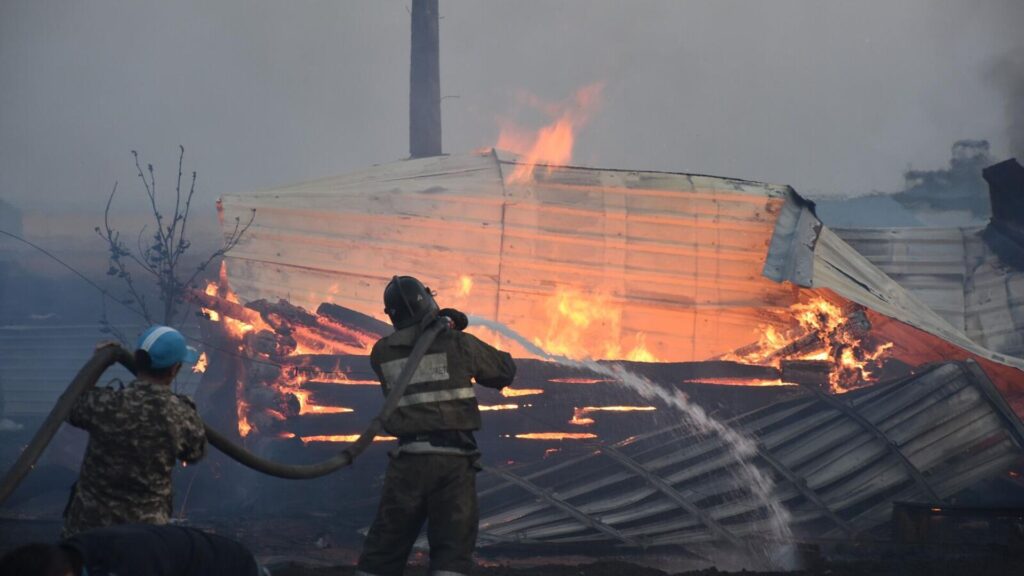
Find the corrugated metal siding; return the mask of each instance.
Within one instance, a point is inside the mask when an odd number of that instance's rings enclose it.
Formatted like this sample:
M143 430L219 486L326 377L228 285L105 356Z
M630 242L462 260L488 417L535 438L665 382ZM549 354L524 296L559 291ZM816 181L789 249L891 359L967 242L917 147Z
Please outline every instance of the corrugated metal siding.
M906 229L836 229L837 234L872 263L976 343L990 350L1020 358L1024 356L1024 273L1003 267L982 238L983 228L957 228L939 229L910 228Z
M796 284L770 280L761 274L780 211L791 201L808 210L790 188L706 176L566 167L537 167L529 183L506 179L516 165L492 153L401 161L345 176L264 192L223 197L224 214L228 224L256 209L256 223L227 261L232 286L244 300L287 298L310 309L327 300L384 319L379 295L392 274L416 274L440 293L440 303L503 322L530 338L543 340L552 332L552 298L561 289L576 288L576 300L592 299L590 308L613 308L613 316L596 321L601 335L624 352L641 339L658 360L704 360L756 341L763 325L786 326L794 320L788 309L802 294ZM984 348L987 342L1009 351L1016 335L1006 330L998 313L1000 288L1007 302L1016 302L1013 283L1008 286L997 270L977 276L980 297L969 305L962 290L967 243L957 231L845 231L846 235L865 255L822 226L813 250L813 288L823 288L930 333L990 360L1021 368L1024 362L999 356ZM474 279L470 296L456 296L462 274ZM587 351L598 356L603 350L588 344ZM887 273L916 288L909 291ZM977 334L995 335L986 341Z
M944 499L988 476L999 475L1022 456L1022 429L977 365L950 363L933 367L904 380L863 389L826 401L812 395L780 402L735 419L730 425L756 440L760 456L753 459L764 475L775 479L773 495L792 513L791 527L798 538L837 537L867 530L888 520L893 502ZM589 456L554 456L543 461L497 469L481 478L481 538L483 542L586 542L641 545L690 544L766 535L763 502L749 496L747 484L720 438L696 435L684 427L656 431L619 442L611 447L597 446ZM577 512L575 516L564 513L567 507Z
M793 289L770 281L761 275L767 244L787 188L753 184L717 178L684 175L570 168L551 170L537 168L534 181L524 184L506 182L507 197L501 275L501 301L497 319L530 336L536 331L536 319L549 315L544 304L556 286L606 294L623 309L619 332L610 336L627 343L639 333L645 333L647 346L660 358L686 360L706 358L729 351L752 337L751 323L761 309L792 303ZM508 173L513 166L505 163L502 168Z
M964 235L960 229L933 229L914 228L910 229L874 229L866 230L846 229L836 230L837 235L903 287L913 292L924 303L955 327L964 330L964 285L966 277Z
M471 297L455 303L491 315L496 309L503 198L503 189L495 158L487 154L410 160L349 175L261 193L223 197L224 221L231 223L235 217L247 219L251 208L257 210L255 223L227 260L232 287L244 300L284 298L312 309L324 301L333 301L382 319L381 293L393 274L415 274L436 290L452 295L458 288L460 274L468 274L474 281Z
M756 340L756 324L774 320L771 309L789 306L795 299L794 288L766 280L760 273L777 211L789 188L695 175L566 168L536 168L534 181L523 185L505 181L502 174L512 167L490 154L403 161L347 176L254 194L224 196L223 207L228 223L256 208L256 223L228 260L232 286L244 300L283 297L310 308L327 299L381 318L380 292L392 274L416 274L441 293L443 302L507 323L530 337L542 337L549 321L548 302L558 288L574 288L586 296L600 295L622 310L621 319L603 328L626 349L643 333L647 347L660 359L687 360L711 357ZM461 300L455 297L461 274L474 279L473 293Z
M97 343L111 338L101 332L98 325L56 325L52 326L0 326L0 384L4 405L0 415L16 419L21 416L46 414L92 353ZM119 366L114 366L99 381L103 383L113 378L130 381L131 374ZM186 373L179 378L180 391L190 393L199 379ZM118 329L125 334L135 335L142 327L124 326ZM196 331L194 327L185 329L187 334Z
M968 335L986 348L1024 359L1024 272L1004 266L982 238L983 234L979 231L968 236L965 244L967 249L969 273L965 287L965 328Z

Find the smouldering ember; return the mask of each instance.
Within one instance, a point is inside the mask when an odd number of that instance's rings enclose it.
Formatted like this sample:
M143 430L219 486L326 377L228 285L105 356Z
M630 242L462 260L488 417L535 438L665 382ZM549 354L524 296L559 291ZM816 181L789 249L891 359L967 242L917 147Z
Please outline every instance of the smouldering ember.
M196 363L192 368L193 373L201 374L205 373L208 366L208 358L205 351L200 354L200 355Z
M520 389L509 387L501 389L501 395L507 398L536 395L544 394L544 389L536 389L528 388Z
M204 291L206 297L202 311L207 318L221 327L229 340L236 342L242 355L253 360L253 365L236 385L236 399L238 403L238 432L243 438L254 430L269 433L277 433L289 417L307 414L340 414L353 412L353 408L317 402L304 387L308 383L365 386L378 384L375 380L351 379L344 371L328 371L306 362L310 355L367 355L377 336L344 325L321 315L314 315L282 301L276 304L260 301L242 307L237 297L227 286L226 271L222 264L219 282L211 282ZM248 388L246 380L253 381L254 388Z
M575 440L596 439L598 435L591 433L578 433L556 432L542 432L538 433L528 433L516 434L514 437L518 439L533 440Z
M292 387L299 386L307 382L314 382L326 384L335 384L353 386L379 386L379 382L375 380L359 379L350 379L344 371L325 371L315 366L298 364L282 366L282 374Z
M587 415L596 412L624 412L647 411L653 411L657 409L652 406L588 406L584 407L578 407L574 409L573 416L569 422L570 424L584 426L588 426L595 423L595 419L587 417Z
M346 435L327 435L305 436L299 438L304 444L316 442L325 443L329 442L334 443L349 443L353 442L359 438L360 434L350 434ZM388 442L397 440L397 438L390 436L376 436L372 442Z
M459 279L459 286L455 296L460 297L464 297L469 295L472 291L473 285L473 281L471 277L465 275L461 275Z
M816 295L810 301L793 305L790 309L797 325L782 333L769 324L760 327L761 336L758 341L723 357L723 359L778 367L782 359L795 360L829 360L833 366L830 376L830 389L835 393L853 389L874 382L894 343L877 341L870 333L871 326L864 309L853 304L846 309Z
M780 379L747 379L711 377L691 380L684 380L683 383L692 383L707 384L727 386L752 386L756 387L777 386L792 386L793 384L784 382Z
M521 407L517 404L500 404L498 405L479 405L478 407L480 411L492 411L515 410Z

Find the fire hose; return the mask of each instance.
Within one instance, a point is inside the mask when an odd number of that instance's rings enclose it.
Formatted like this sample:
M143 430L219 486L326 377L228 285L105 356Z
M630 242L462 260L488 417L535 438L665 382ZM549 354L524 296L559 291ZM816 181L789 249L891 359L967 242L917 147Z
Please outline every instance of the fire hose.
M380 411L360 436L337 455L315 464L291 465L275 462L253 454L204 423L208 442L229 457L245 466L268 475L289 479L311 479L327 475L351 464L371 443L382 430L386 420L397 407L414 373L427 350L439 334L450 326L446 318L438 318L426 327L418 338L395 384L390 390ZM104 372L115 363L120 363L134 373L133 357L121 347L106 347L98 350L80 370L17 460L0 482L0 506L4 503L31 470L60 427L68 418L79 396L94 387Z

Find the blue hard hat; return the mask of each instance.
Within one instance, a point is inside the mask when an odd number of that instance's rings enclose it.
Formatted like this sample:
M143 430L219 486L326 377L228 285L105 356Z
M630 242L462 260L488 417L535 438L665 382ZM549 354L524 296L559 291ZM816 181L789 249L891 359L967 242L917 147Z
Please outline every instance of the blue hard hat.
M193 365L197 362L199 355L196 349L186 345L185 337L174 328L158 325L154 325L141 334L137 343L137 348L147 352L151 360L151 366L155 369L162 369L170 367L180 362L187 365Z

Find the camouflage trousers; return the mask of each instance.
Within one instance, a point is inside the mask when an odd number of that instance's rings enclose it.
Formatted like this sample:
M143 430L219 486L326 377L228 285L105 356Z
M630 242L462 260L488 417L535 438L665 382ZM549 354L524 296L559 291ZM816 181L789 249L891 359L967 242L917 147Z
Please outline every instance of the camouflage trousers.
M400 576L403 572L410 552L425 521L430 552L430 573L456 576L469 573L474 564L472 558L476 542L478 527L476 480L477 469L474 457L450 455L404 453L391 458L387 471L382 496L376 517L366 539L356 574L372 576Z
M61 537L66 538L91 529L124 524L150 524L159 525L168 523L170 514L170 502L117 502L97 497L75 485L72 489L70 499L64 513L64 522Z

